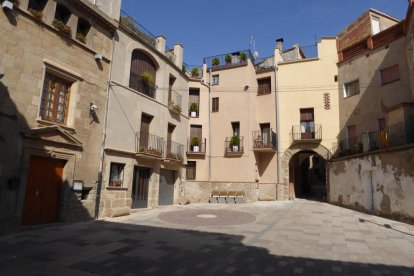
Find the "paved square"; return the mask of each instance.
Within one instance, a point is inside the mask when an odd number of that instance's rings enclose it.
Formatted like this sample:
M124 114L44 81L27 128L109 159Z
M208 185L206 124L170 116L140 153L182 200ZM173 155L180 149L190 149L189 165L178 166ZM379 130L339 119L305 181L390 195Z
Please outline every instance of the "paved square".
M0 238L0 275L189 275L393 275L414 275L414 226L364 214L323 203L300 200L292 202L262 202L238 205L210 204L193 204L186 206L172 206L149 210L141 210L129 216L112 219L67 225L54 225L21 232Z

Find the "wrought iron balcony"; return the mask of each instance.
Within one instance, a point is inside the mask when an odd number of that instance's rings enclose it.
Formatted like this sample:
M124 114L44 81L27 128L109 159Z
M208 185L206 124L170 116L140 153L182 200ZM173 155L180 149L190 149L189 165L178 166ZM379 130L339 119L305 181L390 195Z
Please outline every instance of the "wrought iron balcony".
M322 139L322 125L315 125L317 124L312 125L308 124L309 125L298 125L292 126L292 131L291 133L293 142L300 142L305 141L312 142L320 142Z
M254 59L250 51L251 50L243 50L245 51L240 51L226 54L218 55L204 58L204 64L206 64L208 69L214 69L212 70L219 69L247 64L249 58L252 62Z
M261 131L263 130L254 131L252 132L253 144L253 150L259 152L275 152L277 149L277 136L275 132L274 133L272 129L269 129Z
M183 162L184 156L184 145L168 140L167 139L166 146L166 157L165 159L169 161L180 162L180 163Z
M180 114L182 111L182 96L177 92L173 90L172 89L169 93L168 106L170 110L176 113Z
M145 95L154 99L155 99L156 95L156 90L157 88L155 84L147 81L143 79L143 78L136 74L131 72L130 77L130 82L129 87Z
M413 126L411 126L405 123L399 123L386 128L382 130L373 131L368 133L369 148L367 149L370 151L382 149L386 149L394 147L400 146L411 143L414 143L414 130Z
M225 142L225 155L228 156L240 156L244 153L244 149L243 142L244 138L243 136L237 137L239 136L233 136L231 137L226 137Z
M206 138L193 137L189 137L187 143L187 155L205 155L206 153Z
M138 132L136 135L136 151L137 155L138 155L151 158L161 158L163 157L164 147L164 139L161 137L145 132Z

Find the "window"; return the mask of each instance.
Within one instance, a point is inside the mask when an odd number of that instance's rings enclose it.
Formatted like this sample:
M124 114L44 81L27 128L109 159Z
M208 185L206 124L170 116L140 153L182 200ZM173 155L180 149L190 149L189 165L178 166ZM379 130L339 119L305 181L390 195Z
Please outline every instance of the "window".
M262 79L259 79L257 80L258 84L258 95L270 94L271 92L271 78L266 78Z
M78 22L76 35L76 39L81 42L84 43L86 43L86 38L90 30L91 26L87 20L79 17Z
M212 85L218 85L219 83L219 75L213 75L212 78Z
M360 89L359 80L354 80L356 81L349 82L344 84L344 98L352 96L360 93Z
M395 65L388 67L384 69L380 70L381 82L382 85L384 85L400 80L399 64L395 64Z
M200 93L200 89L198 88L190 88L189 91L189 116L191 116L191 112L195 112L196 116L198 116L199 112L199 108L200 102L199 104Z
M155 93L156 89L155 82L157 66L151 58L151 57L141 51L135 49L132 53L131 59L130 78L129 87L146 95L152 98L155 98Z
M123 183L124 173L125 164L115 163L111 163L110 168L109 186L112 187L122 187Z
M236 136L240 137L240 122L234 122L230 123L232 124L233 135Z
M44 8L47 2L47 0L29 0L28 8L29 12L30 10L39 11L43 11Z
M374 35L380 32L380 19L377 17L372 17L371 24L372 22L372 34Z
M213 98L212 101L212 112L218 112L219 110L219 98L217 97L215 98Z
M71 83L62 79L46 73L43 88L41 103L40 113L40 117L45 120L61 124L65 124L66 122L68 110L70 91Z
M300 125L301 139L315 139L315 134L314 113L314 109L312 108L307 108L305 109L300 109Z
M58 3L56 7L55 15L55 19L62 22L62 23L67 24L70 18L71 14L70 10L66 7L63 5Z
M186 167L186 176L187 180L195 180L196 178L196 162L194 161L188 161L188 163Z

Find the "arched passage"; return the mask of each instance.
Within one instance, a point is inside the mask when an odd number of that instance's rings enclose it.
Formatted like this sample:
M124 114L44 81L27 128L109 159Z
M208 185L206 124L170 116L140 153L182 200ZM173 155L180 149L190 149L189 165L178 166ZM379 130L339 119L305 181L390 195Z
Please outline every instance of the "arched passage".
M288 188L288 197L292 198L296 197L295 188L297 188L298 195L302 196L308 192L310 181L327 183L324 175L321 179L319 176L325 173L326 160L331 159L331 154L329 150L322 145L314 143L297 143L290 146L284 153L281 159L281 175L283 182ZM325 183L325 189L324 194L328 193L328 188ZM301 172L302 176L298 176Z

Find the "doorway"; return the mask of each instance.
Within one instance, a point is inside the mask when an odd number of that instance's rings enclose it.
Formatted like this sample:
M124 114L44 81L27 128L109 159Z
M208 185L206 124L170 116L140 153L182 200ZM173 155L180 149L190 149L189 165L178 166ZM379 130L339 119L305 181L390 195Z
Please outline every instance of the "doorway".
M174 199L174 187L176 176L176 172L172 170L161 169L160 172L159 193L159 197L158 204L159 206L168 205L173 205Z
M132 195L132 204L131 208L133 209L142 208L147 208L148 206L148 199L149 183L151 175L151 169L149 168L135 166L134 169L132 192L131 197Z
M59 207L63 172L66 161L64 160L35 156L30 157L27 182L22 217L22 225L26 225L43 224L57 222L59 217Z

